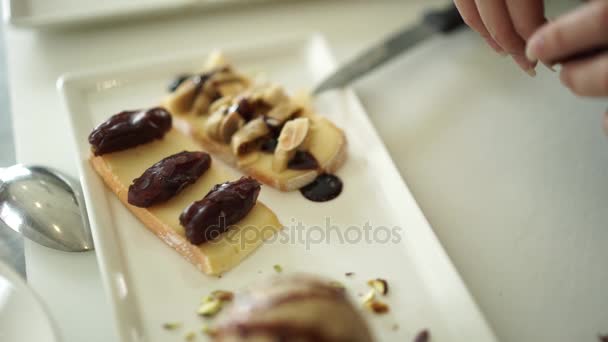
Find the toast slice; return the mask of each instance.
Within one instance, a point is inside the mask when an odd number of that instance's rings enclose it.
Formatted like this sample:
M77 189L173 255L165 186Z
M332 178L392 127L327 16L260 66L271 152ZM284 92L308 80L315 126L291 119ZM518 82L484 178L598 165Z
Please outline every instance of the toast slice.
M309 97L303 94L295 97L288 97L279 86L267 84L255 84L251 79L236 73L220 52L210 55L206 67L201 74L185 81L171 94L164 99L161 105L172 114L175 122L180 122L184 132L192 136L208 151L223 161L266 184L283 191L291 191L296 190L310 183L321 173L334 173L346 161L346 139L344 133L330 121L314 112ZM288 106L294 113L288 114L277 128L283 134L282 128L288 122L298 118L308 118L308 132L303 143L297 149L311 154L317 162L317 167L306 169L295 169L288 167L276 167L277 152L261 150L259 138L256 146L241 154L235 148L235 137L252 121L263 118L266 123L270 112L280 106ZM229 109L239 105L241 99L261 98L252 116L245 119L239 115L233 123L221 127L228 127L218 139L218 134L212 134L210 129L218 116L216 111L225 111L219 118L225 123ZM280 142L281 136L276 132L259 136L262 140L273 134ZM200 75L208 77L201 87Z
M107 185L127 208L150 230L164 242L173 248L201 271L210 275L218 275L236 266L266 240L283 227L275 214L259 200L246 216L217 239L196 246L186 239L184 229L179 222L179 216L189 204L204 197L214 185L234 179L233 172L223 165L214 161L209 169L194 183L166 202L146 208L135 207L127 202L129 184L149 167L165 157L184 150L197 151L201 148L189 137L172 128L164 138L125 150L91 157L91 164Z

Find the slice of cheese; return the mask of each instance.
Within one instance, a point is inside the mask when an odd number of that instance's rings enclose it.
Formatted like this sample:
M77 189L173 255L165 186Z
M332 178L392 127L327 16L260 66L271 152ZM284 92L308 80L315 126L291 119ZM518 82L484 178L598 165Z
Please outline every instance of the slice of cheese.
M153 232L166 243L175 249L202 271L208 274L220 274L234 267L282 227L276 215L267 207L258 201L248 215L215 240L198 245L193 245L186 239L184 229L179 222L179 217L183 210L193 202L202 199L214 185L235 179L225 165L213 160L210 168L194 183L166 202L147 208L141 208L130 205L127 201L128 186L148 168L165 157L183 151L196 151L201 149L192 139L173 129L162 139L122 151L107 154L91 158L92 165L102 177L109 188L113 190L126 207L131 211Z

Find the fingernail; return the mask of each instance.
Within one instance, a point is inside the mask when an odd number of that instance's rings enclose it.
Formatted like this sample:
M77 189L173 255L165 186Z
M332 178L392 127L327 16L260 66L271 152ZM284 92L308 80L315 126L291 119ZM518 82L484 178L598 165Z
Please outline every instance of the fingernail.
M529 41L527 44L525 53L528 60L534 62L538 61L537 52L539 50L542 48L543 40L542 35L541 37L533 36Z
M532 77L536 77L536 73L535 68L537 63L535 62L532 63L526 59L527 58L521 55L512 55L513 60L519 65L522 70Z
M553 72L556 72L556 70L553 65L543 62L541 63L548 69Z
M492 39L487 37L483 37L486 42L495 52L504 57L505 56L507 56L507 53Z
M536 72L534 68L529 68L524 70L529 76L534 77L536 76Z

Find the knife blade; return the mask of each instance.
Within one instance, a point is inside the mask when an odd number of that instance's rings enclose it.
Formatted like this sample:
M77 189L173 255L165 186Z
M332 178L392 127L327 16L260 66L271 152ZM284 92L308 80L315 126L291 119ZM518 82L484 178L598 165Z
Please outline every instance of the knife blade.
M447 34L463 26L464 23L457 9L453 4L445 8L431 11L425 14L422 20L417 24L399 31L380 43L368 49L339 68L319 83L313 91L313 94L319 94L326 90L343 87L371 71L384 64L388 61L422 41L439 33Z

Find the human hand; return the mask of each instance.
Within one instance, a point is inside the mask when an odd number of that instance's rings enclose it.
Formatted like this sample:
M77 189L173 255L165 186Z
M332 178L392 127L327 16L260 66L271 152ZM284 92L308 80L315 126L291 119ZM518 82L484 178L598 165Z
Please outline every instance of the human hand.
M569 88L575 94L583 96L608 96L608 0L596 0L583 5L575 10L560 17L544 25L530 37L526 50L527 57L533 61L540 60L550 64L557 63L561 64L560 78L563 84ZM572 56L579 57L571 60Z
M533 77L536 73L535 69L538 59L544 62L544 58L534 58L532 62L526 56L526 43L536 30L546 22L544 15L544 5L542 0L453 0L466 24L479 33L494 50L502 55L510 55L521 68Z

